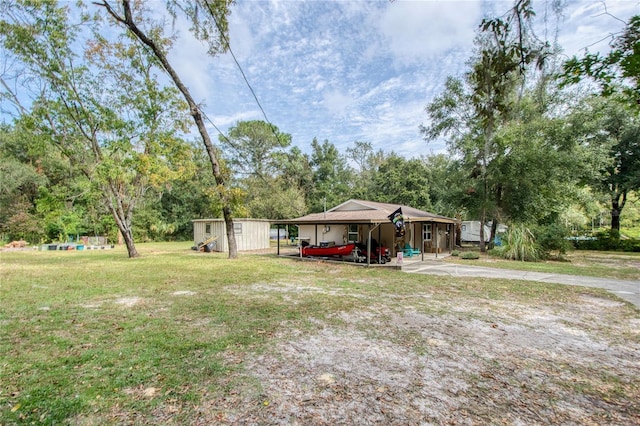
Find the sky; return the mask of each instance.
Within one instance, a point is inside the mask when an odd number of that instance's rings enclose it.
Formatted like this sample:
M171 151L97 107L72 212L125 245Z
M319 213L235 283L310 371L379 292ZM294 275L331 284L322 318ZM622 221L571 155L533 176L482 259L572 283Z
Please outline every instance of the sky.
M229 127L242 120L268 120L284 132L292 135L292 143L308 154L313 138L330 141L343 153L357 141L371 143L374 149L410 157L445 151L444 140L426 143L418 127L428 123L424 107L441 93L447 76L463 76L472 52L474 35L483 18L503 15L512 5L513 1L449 0L413 1L237 0L230 17L230 46L259 102L255 100L231 54L208 59L189 37L180 37L173 54L180 72L213 123L225 133ZM608 49L609 36L624 27L623 21L640 12L640 0L567 0L560 19L551 12L551 0L532 0L537 17L537 36L552 40L557 32L557 40L567 56Z
M224 133L241 120L266 120L292 136L292 144L310 154L312 139L327 140L343 153L357 141L370 143L375 151L394 152L408 158L443 152L447 148L444 140L425 142L419 130L421 124L429 125L425 107L442 93L447 76L463 77L472 53L474 37L483 18L501 16L513 6L513 0L236 0L229 18L231 53L210 57L203 46L190 35L185 22L170 24L178 33L170 59L209 119ZM640 13L640 0L531 0L536 15L536 32L539 38L552 40L556 37L566 56L582 55L587 47L591 52L608 50L612 34L620 33L629 17ZM561 17L552 13L552 3L564 4ZM164 1L148 0L151 6L157 2L157 13L163 13ZM217 130L210 126L210 133L217 141Z

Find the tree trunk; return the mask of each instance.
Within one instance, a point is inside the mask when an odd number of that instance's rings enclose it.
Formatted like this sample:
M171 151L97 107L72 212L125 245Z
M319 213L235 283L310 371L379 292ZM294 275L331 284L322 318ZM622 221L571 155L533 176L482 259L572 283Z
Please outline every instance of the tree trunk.
M223 190L221 194L223 206L223 214L225 222L229 249L229 258L237 258L237 247L233 225L231 210L229 203L224 192L226 188L226 183L224 175L222 174L213 143L207 131L203 117L199 107L192 96L188 88L184 84L175 70L169 62L167 56L161 48L137 26L133 19L130 2L129 0L122 0L122 4L124 17L120 16L111 6L106 0L97 4L104 7L113 18L128 28L136 37L141 42L150 49L159 61L185 99L189 106L193 118L204 144L211 163L213 175L217 185Z
M490 248L494 248L495 244L495 238L497 230L498 222L497 220L494 216L492 219L492 223L490 236L490 240L489 244Z
M116 208L110 201L109 204L109 208L113 216L117 226L125 242L127 249L129 258L136 258L140 256L136 249L133 237L131 228L130 223L121 213L120 209Z
M140 256L135 246L131 230L130 228L125 230L120 230L123 236L128 253L129 258L135 258Z
M223 216L225 220L226 230L228 242L229 258L237 258L237 245L236 241L233 221L231 215L230 208L227 206L223 206ZM233 236L233 238L229 238L229 235ZM234 254L232 257L232 252Z
M481 213L480 224L479 243L480 251L483 253L487 252L486 251L485 234L484 230L486 218L486 214L483 206L483 209Z
M480 234L480 249L481 253L486 253L487 249L486 247L484 227L487 219L487 207L489 200L488 168L488 161L491 151L494 124L493 123L493 116L491 116L486 125L484 139L484 144L482 152L482 181L483 187L481 215Z
M620 219L621 213L626 203L627 195L626 191L619 192L621 191L616 190L612 193L611 200L611 231L616 231L619 235L620 229Z

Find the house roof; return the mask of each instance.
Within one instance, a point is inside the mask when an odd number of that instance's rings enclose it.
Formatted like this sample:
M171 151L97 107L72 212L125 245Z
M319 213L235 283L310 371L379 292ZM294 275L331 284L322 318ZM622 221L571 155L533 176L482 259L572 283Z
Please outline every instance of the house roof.
M406 222L427 222L456 223L455 219L442 216L403 205L352 199L321 213L314 213L294 219L275 221L274 224L328 224L361 223L384 223L390 221L389 216L399 208L401 209Z

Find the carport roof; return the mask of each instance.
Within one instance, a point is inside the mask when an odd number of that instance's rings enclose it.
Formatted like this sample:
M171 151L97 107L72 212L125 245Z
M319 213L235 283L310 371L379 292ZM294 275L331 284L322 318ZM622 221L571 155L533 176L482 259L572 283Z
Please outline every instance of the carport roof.
M406 222L425 222L456 223L455 219L442 216L403 205L368 201L351 199L325 212L308 214L308 215L293 219L274 221L273 224L335 224L356 223L360 224L367 223L378 224L390 221L389 216L400 207Z

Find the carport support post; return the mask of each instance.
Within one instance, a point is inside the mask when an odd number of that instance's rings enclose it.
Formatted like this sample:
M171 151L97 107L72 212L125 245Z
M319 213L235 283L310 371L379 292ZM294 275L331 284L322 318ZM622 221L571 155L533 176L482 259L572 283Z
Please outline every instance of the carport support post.
M382 252L381 233L381 226L378 226L378 240L377 238L378 246L378 261L380 265L382 257Z
M370 266L370 262L371 246L371 233L372 231L370 223L368 226L369 228L367 243L367 266Z
M420 247L421 251L422 261L424 261L424 257L425 245L424 246L425 238L425 234L424 229L425 225L422 221L420 224L421 241L421 245Z
M435 227L435 231L433 234L435 238L436 243L435 246L435 257L438 258L439 244L439 237L438 233L439 233L438 225L437 223Z
M280 224L277 224L277 254L279 257L280 253Z
M380 230L379 228L380 224L376 224L372 229L370 224L369 226L368 236L367 241L367 266L370 266L371 242L371 235L373 231L377 228L379 229L379 233L380 235ZM378 239L378 247L380 247L380 242ZM380 252L378 262L380 265Z
M457 228L456 223L448 225L450 226L449 250L449 254L451 254L455 244L455 236Z

